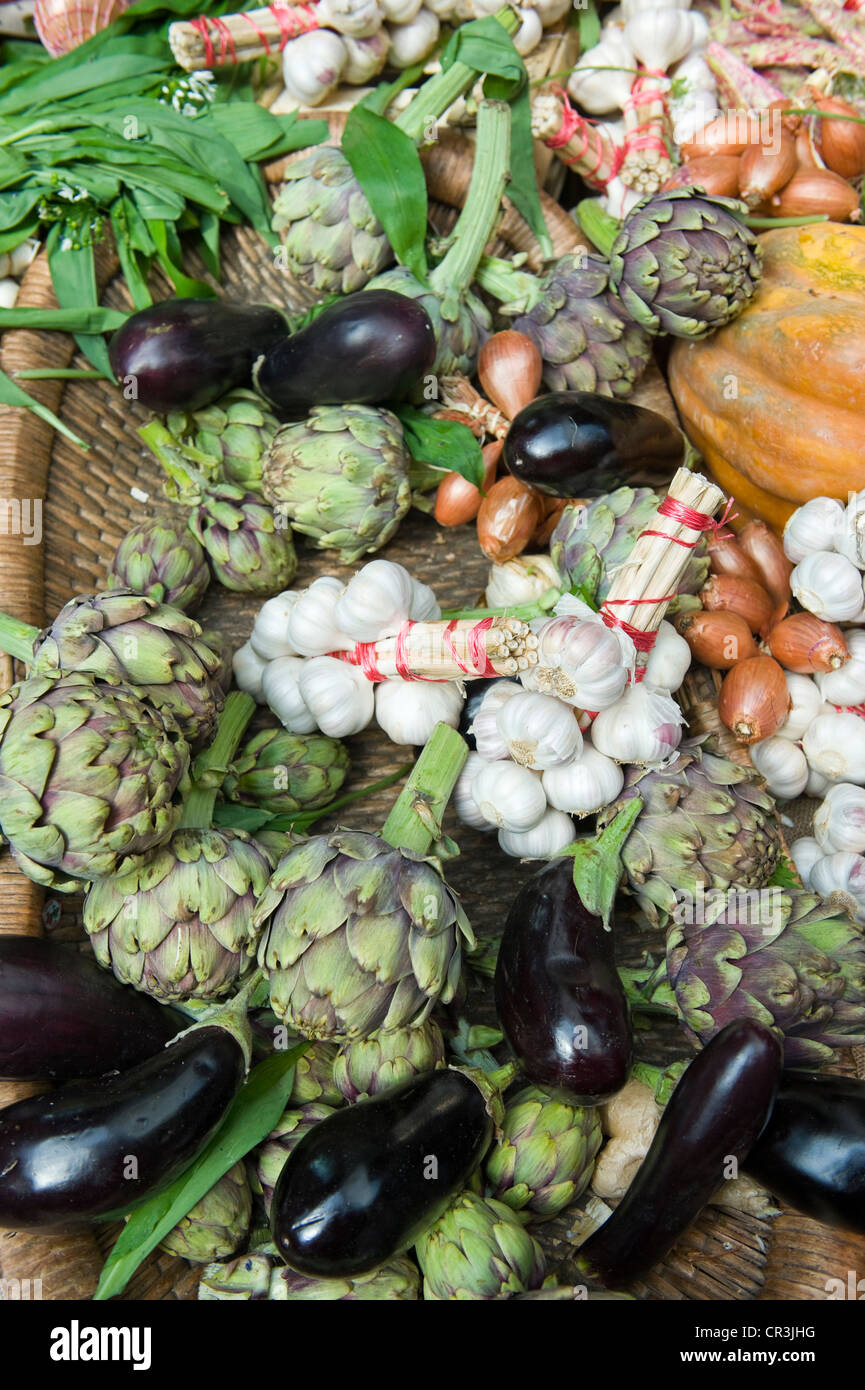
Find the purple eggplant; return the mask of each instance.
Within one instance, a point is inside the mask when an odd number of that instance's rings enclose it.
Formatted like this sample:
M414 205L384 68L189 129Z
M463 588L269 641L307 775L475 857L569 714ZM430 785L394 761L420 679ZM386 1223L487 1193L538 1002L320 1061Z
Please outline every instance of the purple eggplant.
M0 1111L0 1229L65 1229L129 1211L167 1186L193 1162L220 1126L244 1079L246 1068L242 1045L226 1026L200 1024L138 1067L91 1081L79 1082L17 1103Z
M684 435L656 411L589 392L557 392L538 397L515 416L505 441L503 456L505 466L514 477L541 492L561 497L592 497L654 472L668 477L684 460Z
M671 1096L650 1147L626 1193L612 1215L581 1247L576 1262L582 1273L616 1288L628 1283L662 1259L720 1186L747 1158L771 1114L781 1075L782 1047L772 1030L744 1017L725 1026L690 1063Z
M39 938L0 935L0 1079L34 1081L46 1079L60 1081L100 1075L110 1070L126 1070L160 1051L189 1022L183 1016L124 985L73 946Z
M149 409L164 414L176 409L192 411L208 405L236 387L250 386L253 363L287 333L286 317L272 306L234 304L219 300L171 299L150 306L132 315L114 335L109 346L109 362L120 386Z
M493 1128L485 1097L470 1076L453 1068L423 1074L331 1115L313 1127L292 1150L277 1180L271 1208L271 1226L275 1244L289 1265L303 1274L322 1278L350 1276L373 1268L409 1246L448 1207L478 1166L492 1138Z
M632 1037L629 1008L614 960L614 933L605 929L602 917L588 910L574 884L572 859L563 857L547 864L522 887L509 911L499 952L495 976L495 1000L500 1024L529 1081L566 1090L584 1105L601 1104L626 1083L632 1056Z
M343 403L372 404L401 400L432 367L436 352L435 332L427 312L419 302L389 290L369 290L355 293L329 306L303 329L277 343L255 364L254 381L257 390L279 411L296 412L312 406Z
M785 1072L771 1118L745 1164L749 1173L797 1210L826 1223L865 1235L865 1081L841 1075Z

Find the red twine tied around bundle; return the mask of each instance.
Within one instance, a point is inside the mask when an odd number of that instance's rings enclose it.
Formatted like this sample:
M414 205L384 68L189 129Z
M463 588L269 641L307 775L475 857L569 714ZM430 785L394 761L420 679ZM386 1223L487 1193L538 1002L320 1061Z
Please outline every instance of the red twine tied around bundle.
M487 657L482 634L491 627L494 620L491 616L480 621L469 630L466 639L471 664L466 664L457 653L452 635L458 620L450 620L443 634L443 646L462 672L471 677L492 677L499 674ZM381 682L391 678L381 672L377 665L376 642L356 643L352 649L330 652L330 656L360 668L368 681ZM394 660L397 676L406 681L416 681L421 680L435 682L444 678L419 675L412 670L409 664L408 635L416 623L410 620L404 623L396 634Z
M576 165L582 161L588 149L590 136L594 134L596 138L596 162L591 168L582 170L581 175L585 182L602 191L617 174L621 166L624 151L618 147L614 149L610 172L606 178L599 177L599 172L604 163L605 153L602 141L597 132L592 130L592 122L580 115L571 104L567 92L559 86L554 86L550 89L562 102L562 123L558 132L544 141L548 148L556 150L568 145L572 138L579 132L582 137L581 149L561 161L567 165Z
M623 154L640 149L654 149L664 154L668 153L667 145L658 130L658 116L651 116L639 123L625 134ZM651 71L636 78L629 96L623 106L623 112L627 113L642 105L657 101L666 109L666 93L660 88L653 89L645 84L648 77L664 77L663 73Z
M309 32L321 27L313 9L308 5L287 6L277 3L268 7L280 29L279 51L281 51L289 41L302 33ZM248 15L243 16L248 19Z
M227 62L237 62L236 51L230 30L221 18L202 15L190 22L192 27L202 35L205 47L205 63L208 68L215 66L223 65ZM211 24L219 36L220 44L219 56L217 58L210 32Z

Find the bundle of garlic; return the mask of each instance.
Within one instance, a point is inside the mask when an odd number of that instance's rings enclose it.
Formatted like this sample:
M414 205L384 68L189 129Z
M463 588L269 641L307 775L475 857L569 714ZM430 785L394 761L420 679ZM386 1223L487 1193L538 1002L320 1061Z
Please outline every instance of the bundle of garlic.
M16 302L22 276L37 254L39 247L39 241L29 237L6 253L0 253L0 308L12 308Z
M783 540L785 552L795 566L791 576L793 594L802 607L828 623L865 624L865 490L851 495L846 508L836 499L819 497L805 503L792 514L785 526Z
M802 837L791 844L791 854L797 870L804 884L822 897L841 901L859 923L865 923L865 787L848 782L839 782L830 789L814 816L813 837Z

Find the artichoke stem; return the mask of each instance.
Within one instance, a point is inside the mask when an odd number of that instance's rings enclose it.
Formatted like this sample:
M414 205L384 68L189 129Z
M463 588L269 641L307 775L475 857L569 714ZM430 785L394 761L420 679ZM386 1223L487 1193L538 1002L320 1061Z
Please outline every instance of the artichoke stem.
M462 95L471 87L482 73L464 63L457 61L427 80L406 108L393 123L417 143L428 138L427 127L446 111ZM509 35L515 34L521 25L514 10L506 6L493 16Z
M153 420L137 431L175 486L170 495L184 504L194 506L202 502L208 490L208 475L212 475L214 462L210 456L189 445L181 444L159 420Z
M610 918L617 889L622 873L621 850L644 803L639 797L634 797L599 834L582 838L562 852L574 858L573 879L581 900L589 912L601 917L605 928L610 930Z
M440 834L443 815L451 794L468 755L468 747L457 731L443 723L438 723L416 763L406 784L388 816L381 833L384 840L395 848L425 855Z
M229 694L213 741L197 758L193 766L193 785L184 806L180 824L182 828L209 828L212 823L217 794L255 709L255 701L249 694L234 691Z
M0 650L12 657L28 664L33 660L35 643L39 635L39 629L31 625L22 622L0 611Z
M478 108L476 141L472 177L465 203L454 229L451 248L430 276L430 286L443 301L445 319L447 307L469 288L484 250L493 233L509 173L510 141L510 109L504 101L483 101Z
M214 1006L203 1013L191 1027L178 1033L166 1046L171 1046L181 1038L198 1029L217 1026L225 1029L235 1038L243 1052L248 1073L252 1058L252 1035L248 1017L251 997L264 978L264 972L257 967L245 980L235 995L225 1003Z
M665 1016L677 1013L675 995L666 978L666 963L662 960L658 966L637 968L631 967L618 967L618 972L623 984L628 1001L632 1008L642 1012Z
M527 313L542 299L542 283L536 275L516 269L510 262L503 259L484 255L478 266L475 278L480 287L514 312Z
M603 256L608 258L620 229L620 222L602 208L599 199L584 199L577 205L576 215L581 229Z

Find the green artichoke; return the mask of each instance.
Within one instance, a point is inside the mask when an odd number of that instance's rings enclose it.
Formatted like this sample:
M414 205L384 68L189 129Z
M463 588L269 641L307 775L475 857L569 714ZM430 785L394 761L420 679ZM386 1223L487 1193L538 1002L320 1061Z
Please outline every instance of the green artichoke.
M265 853L253 838L241 830L181 828L141 865L98 881L88 891L83 910L83 922L98 960L121 980L165 1002L218 998L229 992L250 964L260 930L251 924L255 905L266 890L272 865Z
M603 1140L598 1110L579 1107L563 1093L538 1086L528 1086L507 1102L502 1130L486 1161L486 1175L489 1194L515 1210L526 1210L541 1216L555 1215L569 1205L583 1192L590 1181L595 1159Z
M230 766L221 793L227 800L258 807L281 815L316 809L330 802L343 783L350 767L349 757L343 742L321 734L303 735L293 734L280 727L263 730L247 742Z
M846 914L804 890L771 888L758 893L730 893L722 904L715 904L716 919L705 924L674 921L667 934L666 973L682 1026L694 1045L702 1045L736 1017L748 1016L777 1030L783 1040L786 1067L812 1067L839 1060L835 1049L865 1045L865 932Z
M642 799L643 807L621 850L626 884L652 925L663 924L676 912L682 894L695 901L701 892L739 888L762 888L773 874L781 848L781 826L774 803L754 771L706 750L701 739L683 741L675 757L665 765L650 767L632 766L627 769L624 788L618 799L598 812L597 829L606 827L634 796Z
M543 359L543 382L550 391L579 390L620 398L629 396L652 356L649 336L626 315L621 304L609 287L609 268L605 260L590 256L571 253L560 258L542 279L513 269L510 263L485 257L478 278L481 287L505 302L500 311L511 319L509 326L534 341Z
M234 1300L261 1301L268 1299L271 1277L276 1260L264 1253L250 1253L225 1263L212 1263L203 1270L198 1292L198 1301L230 1301Z
M440 1029L428 1018L420 1027L398 1029L385 1033L375 1033L369 1037L348 1043L340 1050L333 1068L334 1081L342 1096L352 1103L390 1088L420 1073L445 1067L445 1045Z
M172 716L191 744L206 739L212 731L225 698L215 678L220 666L219 657L204 643L200 626L184 613L152 598L123 589L70 600L49 627L35 638L30 673L54 679L82 672L113 685L126 685L155 708Z
M390 411L366 406L315 407L306 420L285 425L278 431L264 464L264 494L274 507L275 516L314 540L317 548L339 550L342 562L349 563L384 546L392 537L412 504L408 454L400 423Z
M565 587L584 594L589 601L602 603L607 596L616 569L626 561L640 533L650 524L661 498L649 488L633 488L625 486L591 501L584 507L565 507L550 539L550 554ZM690 553L687 566L678 587L678 594L696 594L708 576L709 564L705 541L701 540Z
M109 590L118 589L139 593L183 611L193 610L201 603L210 581L210 573L202 547L185 525L165 518L156 517L141 523L130 530L119 545L108 573L107 586Z
M254 916L255 927L270 921L259 949L259 962L269 976L271 1004L276 1014L305 1037L352 1041L374 1033L421 1025L439 999L446 1003L453 997L460 974L462 938L470 945L474 936L458 900L442 879L437 863L407 850L397 850L376 834L341 830L313 837L291 849L278 865Z
M248 1233L252 1207L252 1196L243 1163L238 1162L200 1199L160 1243L163 1250L193 1262L203 1264L231 1256L244 1241Z
M273 1270L269 1295L271 1301L303 1300L308 1301L409 1301L419 1299L420 1276L416 1265L407 1258L396 1258L368 1273L339 1279L316 1279L299 1274L284 1265Z
M686 338L700 338L735 319L755 293L761 279L761 250L755 234L745 225L746 206L735 199L707 195L691 186L665 191L642 201L626 217L610 251L610 283L630 317L650 334L666 334Z
M545 1278L544 1258L540 1246L526 1230L511 1208L498 1201L465 1190L443 1216L425 1231L416 1244L416 1252L424 1277L424 1299L429 1300L494 1299L502 1295L540 1288Z
M344 1102L344 1097L334 1078L334 1066L338 1051L334 1044L319 1042L310 1046L308 1051L296 1062L294 1073L293 1086L288 1102L288 1109L297 1108L318 1100L329 1107L340 1107Z
M170 836L179 820L189 764L189 749L170 716L141 701L133 692L78 675L56 681L36 676L0 694L0 827L21 870L35 881L63 892L80 890L80 880L125 872Z
M226 483L211 486L206 497L191 513L189 527L207 553L215 576L224 587L230 590L267 596L288 588L296 572L297 560L289 526L279 525L272 511L258 495Z
M250 390L236 389L214 404L193 412L172 412L166 417L165 426L180 446L195 452L199 457L189 456L211 482L225 481L248 493L261 493L263 459L279 426L279 421L259 396Z
M255 1151L253 1157L254 1169L252 1175L253 1190L261 1194L268 1217L275 1186L288 1156L300 1141L316 1124L335 1113L334 1107L318 1102L311 1102L295 1108L286 1110L272 1131Z
M286 166L283 184L274 203L272 228L282 239L287 270L302 283L319 292L348 294L361 289L394 258L392 248L344 154L338 148L324 145Z

